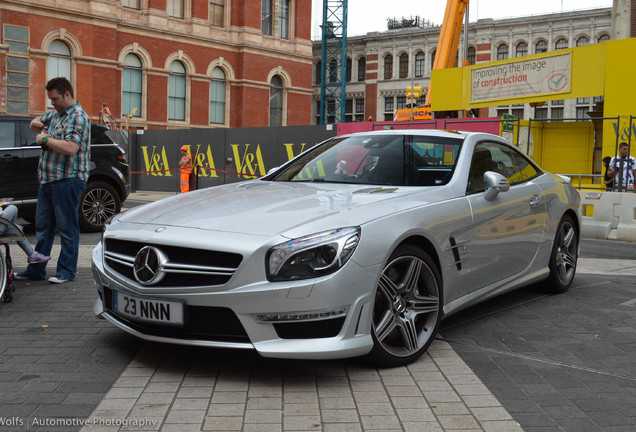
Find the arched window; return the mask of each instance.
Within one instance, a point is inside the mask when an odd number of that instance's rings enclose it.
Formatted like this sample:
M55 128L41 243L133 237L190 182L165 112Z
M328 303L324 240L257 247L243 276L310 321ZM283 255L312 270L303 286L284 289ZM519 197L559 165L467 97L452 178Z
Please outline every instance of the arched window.
M48 48L49 56L47 60L47 81L53 78L60 77L64 77L71 81L71 53L69 47L62 40L53 40Z
M565 38L561 38L557 40L555 44L555 50L565 49L568 48L568 43L566 39Z
M409 58L408 54L404 53L400 55L399 62L399 78L407 78L408 74L408 68Z
M363 57L358 60L358 81L365 81L366 79L366 59L367 58Z
M389 55L385 56L384 63L384 79L391 79L392 77L393 62L393 58L392 55L388 54Z
M476 48L474 47L469 47L468 50L468 59L467 57L468 63L469 65L473 65L476 64Z
M598 43L601 43L609 40L610 38L608 34L604 34L598 38Z
M576 44L577 48L579 46L584 46L589 44L589 38L584 36L582 36L577 39Z
M185 67L181 61L175 60L170 64L170 70L168 88L168 119L185 121L186 97L186 71Z
M497 48L497 60L507 59L508 57L508 45L506 44L500 44Z
M425 61L425 54L422 52L418 52L415 57L415 77L423 77L424 75Z
M547 42L543 40L541 40L537 42L535 46L535 53L542 53L547 52L548 47L547 46Z
M132 53L128 53L124 59L124 67L122 77L122 115L128 115L136 108L134 117L141 117L142 102L143 82L142 63L139 57Z
M526 56L528 53L528 47L527 43L523 42L519 42L516 47L516 51L515 56L516 57Z
M210 98L209 119L210 123L216 123L225 124L225 112L226 90L226 78L225 74L221 68L215 67L212 71L212 80L210 84Z
M283 82L280 76L274 75L271 80L270 97L270 117L269 126L282 126L283 115Z

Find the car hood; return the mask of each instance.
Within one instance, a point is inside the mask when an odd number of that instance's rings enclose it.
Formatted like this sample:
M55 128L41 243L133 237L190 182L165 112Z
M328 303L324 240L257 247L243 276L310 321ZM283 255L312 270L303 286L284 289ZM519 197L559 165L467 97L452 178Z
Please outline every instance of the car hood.
M126 223L176 226L209 230L270 236L290 234L296 228L302 226L304 231L313 224L316 230L363 224L374 219L420 205L446 198L442 190L447 188L395 187L339 184L272 182L257 180L208 188L171 197L130 210L120 217L118 221Z

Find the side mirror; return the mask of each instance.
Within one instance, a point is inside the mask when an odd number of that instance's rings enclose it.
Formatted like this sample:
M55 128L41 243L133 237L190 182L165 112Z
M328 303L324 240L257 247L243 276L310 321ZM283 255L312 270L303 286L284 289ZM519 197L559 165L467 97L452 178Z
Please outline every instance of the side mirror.
M493 200L497 197L500 192L506 192L510 189L510 185L506 177L498 173L490 171L484 173L483 177L485 192L484 198L489 201Z

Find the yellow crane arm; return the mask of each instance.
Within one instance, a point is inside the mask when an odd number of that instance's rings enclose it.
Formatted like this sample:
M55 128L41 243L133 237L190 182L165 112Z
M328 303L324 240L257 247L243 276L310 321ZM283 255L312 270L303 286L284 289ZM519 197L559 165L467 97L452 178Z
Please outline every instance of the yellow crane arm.
M462 25L462 22L469 0L447 0L446 8L436 52L433 66L433 70L454 67L455 58L457 52ZM432 80L426 94L425 105L430 107Z

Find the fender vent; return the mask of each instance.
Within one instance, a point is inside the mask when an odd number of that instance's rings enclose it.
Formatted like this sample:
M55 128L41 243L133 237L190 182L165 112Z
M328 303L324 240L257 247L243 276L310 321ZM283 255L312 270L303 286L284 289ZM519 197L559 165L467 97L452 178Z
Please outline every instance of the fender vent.
M459 253L458 249L458 245L456 244L455 240L452 236L449 240L451 251L452 249L453 256L455 261L455 265L458 271L461 271L462 267Z

